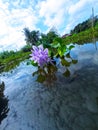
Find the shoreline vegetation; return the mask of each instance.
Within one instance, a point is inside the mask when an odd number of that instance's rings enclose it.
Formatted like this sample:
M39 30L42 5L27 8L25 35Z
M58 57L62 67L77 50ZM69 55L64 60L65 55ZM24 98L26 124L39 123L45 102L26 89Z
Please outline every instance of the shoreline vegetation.
M88 30L82 31L80 32L75 34L75 33L71 35L66 37L67 38L63 38L63 42L66 44L74 43L78 44L82 44L92 42L95 40L96 42L98 39L98 24L92 29L93 28L86 29Z
M62 44L64 45L65 44L67 45L71 43L75 44L79 44L80 45L86 43L94 42L98 41L98 16L96 16L95 19L94 25L93 27L88 24L90 20L87 20L81 24L78 24L72 31L71 29L70 35L65 34L65 36L59 36L55 28L52 28L47 34L39 33L39 31L29 31L29 29L25 28L24 30L25 40L27 44L20 50L15 52L13 51L5 51L0 53L0 73L5 72L7 72L12 69L19 65L21 61L23 61L30 58L29 57L29 56L31 52L32 45L38 45L43 44L44 47L47 48L50 46L48 45L54 43L56 38L58 38L62 40Z
M30 52L16 51L18 52L10 51L11 52L6 51L4 53L3 51L0 55L0 73L4 72L8 72L9 70L13 69L21 63L19 62L21 62L29 58L29 56Z

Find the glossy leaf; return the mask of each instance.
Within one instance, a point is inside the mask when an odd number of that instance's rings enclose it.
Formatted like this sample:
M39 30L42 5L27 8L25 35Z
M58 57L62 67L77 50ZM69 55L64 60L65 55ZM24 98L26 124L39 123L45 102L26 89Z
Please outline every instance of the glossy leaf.
M70 66L71 62L69 62L66 60L65 59L61 59L61 63L62 65L67 67Z
M71 58L70 53L70 52L66 54L67 59L68 58Z
M68 49L70 50L75 47L73 46L75 45L70 45Z
M62 38L58 37L54 39L54 43L58 43L62 44Z
M36 63L33 62L35 61L31 61L31 64L34 66L38 66L38 64Z
M51 44L51 47L56 48L60 47L60 43L54 43L56 44Z
M66 50L66 46L62 46L58 48L58 53L60 56L61 57L65 54Z

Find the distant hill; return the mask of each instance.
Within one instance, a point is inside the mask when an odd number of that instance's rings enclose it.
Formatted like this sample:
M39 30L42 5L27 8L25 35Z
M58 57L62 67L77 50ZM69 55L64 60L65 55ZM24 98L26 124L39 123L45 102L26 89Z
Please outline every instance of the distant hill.
M80 22L77 26L76 25L74 29L70 31L70 34L76 34L82 31L84 31L92 27L92 25L93 24L93 26L96 26L98 23L98 15L96 15L96 16L92 18L92 17L85 21L81 23ZM93 23L92 23L92 22L93 22Z

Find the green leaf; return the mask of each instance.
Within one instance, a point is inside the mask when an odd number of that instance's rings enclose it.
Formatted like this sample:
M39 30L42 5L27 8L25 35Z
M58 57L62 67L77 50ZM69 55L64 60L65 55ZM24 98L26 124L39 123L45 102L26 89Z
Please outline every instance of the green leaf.
M56 48L60 47L60 43L54 43L56 44L51 44L51 47Z
M33 62L35 61L31 61L31 64L34 66L38 66L38 64L36 63Z
M45 80L45 76L40 74L40 76L39 74L36 81L39 81L37 82L43 83Z
M58 53L60 56L61 57L65 54L66 50L66 46L65 45L58 48Z
M70 52L66 54L67 59L68 58L71 58L70 53Z
M66 70L63 74L65 77L69 77L70 76L70 72L67 68Z
M61 64L64 66L69 67L71 63L71 62L66 61L68 60L62 59L61 60Z
M72 63L75 64L79 61L77 60L72 60Z
M60 43L61 45L62 41L62 38L58 37L56 38L55 38L53 43Z
M75 47L73 46L75 45L70 45L68 49L70 50Z

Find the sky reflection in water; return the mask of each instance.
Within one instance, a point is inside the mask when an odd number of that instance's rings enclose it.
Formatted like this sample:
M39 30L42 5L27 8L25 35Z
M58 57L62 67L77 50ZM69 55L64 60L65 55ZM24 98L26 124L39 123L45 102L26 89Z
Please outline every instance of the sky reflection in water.
M46 87L42 84L35 82L37 78L37 75L33 76L32 77L32 73L36 72L37 68L30 65L27 66L26 62L22 62L16 69L14 69L12 73L2 73L1 78L1 80L5 82L5 92L3 88L3 91L1 93L2 97L0 97L0 100L2 100L4 104L3 109L6 112L1 120L3 120L0 127L0 130L3 130L7 125L6 130L10 130L10 128L14 128L15 130L20 129L26 129L31 130L32 128L38 130L39 130L39 128L50 130L49 129L57 130L57 124L59 129L61 128L70 130L69 129L68 125L73 128L82 129L86 129L89 123L90 129L97 129L98 125L95 125L98 118L97 113L98 115L98 89L97 84L98 86L98 79L97 81L98 75L98 50L96 50L95 45L90 43L91 44L77 45L76 46L76 47L72 49L70 54L72 58L72 59L76 59L79 61L75 64L68 64L68 70L70 70L70 77L67 78L61 74L65 73L64 72L64 67L66 70L66 67L58 64L58 70L53 71L57 77L57 79L52 88ZM50 72L54 69L53 68L49 68L52 69L49 73L51 78L56 76L50 74ZM98 42L96 42L97 48L98 46ZM62 122L67 125L62 125ZM8 111L8 116L6 116ZM73 124L73 119L75 119ZM9 101L7 98L8 95ZM8 106L9 104L9 108L8 110ZM95 115L93 114L91 113L95 113ZM59 119L61 120L56 120Z

